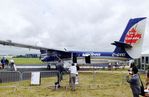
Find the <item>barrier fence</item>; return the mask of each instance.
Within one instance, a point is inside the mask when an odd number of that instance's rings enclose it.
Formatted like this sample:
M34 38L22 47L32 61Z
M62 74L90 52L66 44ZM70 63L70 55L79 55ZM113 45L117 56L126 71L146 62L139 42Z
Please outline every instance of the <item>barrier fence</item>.
M61 86L63 87L56 89L58 90L54 92L53 90L56 90L54 86L54 84L57 80L57 76L56 76L58 72L56 71L40 71L41 78L41 82L40 86L31 86L31 73L33 72L21 72L23 73L11 71L8 72L4 71L6 72L1 71L0 74L1 84L0 82L1 97L9 96L14 97L17 95L20 97L22 96L27 97L31 96L36 97L37 95L45 97L50 97L62 94L66 94L66 96L71 93L73 93L72 95L76 93L84 96L88 96L82 94L87 93L92 93L90 96L98 95L96 96L101 97L103 96L98 94L102 93L104 96L112 97L109 95L115 95L113 97L129 97L127 93L129 92L132 93L129 91L129 86L127 82L126 83L125 75L127 75L128 74L122 71L108 71L86 72L79 72L79 84L76 85L76 88L77 92L68 92L71 91L71 87L69 85L69 75L65 75L64 74L63 79L61 82ZM120 96L116 96L116 95L118 95ZM4 88L6 87L7 89Z
M5 87L3 86L8 87L13 87L11 86L16 87L21 85L24 86L23 84L26 84L21 81L27 81L27 84L30 84L31 80L31 76L32 72L22 72L22 73L18 71L1 71L0 74L0 87ZM55 82L57 79L56 75L60 72L56 71L39 71L40 73L40 79L43 78L53 77ZM52 85L54 83L53 81ZM10 84L7 84L8 83Z
M80 88L78 89L98 89L98 88L102 89L107 87L112 88L114 86L120 86L124 84L125 84L125 78L124 80L125 74L122 74L124 75L120 77L120 80L115 80L114 82L110 83L111 82L104 84L103 85L104 81L102 81L99 77L98 79L99 74L101 75L102 73L103 72L96 74L96 72L89 72L91 73L82 72L79 77L79 85L76 85ZM16 71L1 71L0 74L0 88L4 87L8 87L9 88L13 86L13 87L30 88L31 82L31 73L33 72L21 72L23 73ZM45 88L50 87L55 88L52 86L56 85L54 84L57 80L57 74L60 72L56 71L40 71L41 84L41 88L43 87ZM64 77L63 75L63 80L61 84L62 86L66 88L66 90L70 90L69 87L69 75L65 75ZM108 77L103 78L109 80ZM84 75L88 77L87 78L85 77L84 76ZM6 83L11 82L8 84ZM117 76L117 73L116 74Z
M13 82L20 81L21 79L21 73L16 71L4 71L0 72L0 83Z
M60 73L57 71L39 71L40 73L41 78L49 77L53 77L57 75L57 73ZM22 78L20 79L25 80L30 80L31 78L31 73L33 72L25 72L21 73L22 75L21 76Z

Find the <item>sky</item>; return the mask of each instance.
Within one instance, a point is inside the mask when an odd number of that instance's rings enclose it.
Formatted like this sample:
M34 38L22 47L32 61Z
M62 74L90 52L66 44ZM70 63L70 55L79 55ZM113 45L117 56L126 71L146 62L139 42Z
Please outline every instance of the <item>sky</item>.
M0 0L0 40L10 40L14 42L33 45L41 46L56 49L64 50L65 47L68 50L91 51L113 51L115 47L110 44L114 41L119 40L125 28L127 23L130 18L143 17L149 17L149 0L91 0ZM38 53L40 52L37 50L32 50L21 48L2 46L0 46L0 55L8 54L12 55L15 54ZM147 20L143 47L142 52L149 52L149 43L148 45L149 37L149 20Z

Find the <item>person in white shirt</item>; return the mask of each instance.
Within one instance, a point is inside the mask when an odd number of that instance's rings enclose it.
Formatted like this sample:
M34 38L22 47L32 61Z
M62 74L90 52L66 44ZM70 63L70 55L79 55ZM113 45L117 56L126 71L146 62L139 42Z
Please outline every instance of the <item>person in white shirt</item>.
M70 70L70 84L72 88L72 90L75 90L75 86L76 76L78 74L76 66L75 66L73 62L71 67L70 65L69 72Z
M11 59L10 62L10 67L12 71L17 71L17 69L13 59Z

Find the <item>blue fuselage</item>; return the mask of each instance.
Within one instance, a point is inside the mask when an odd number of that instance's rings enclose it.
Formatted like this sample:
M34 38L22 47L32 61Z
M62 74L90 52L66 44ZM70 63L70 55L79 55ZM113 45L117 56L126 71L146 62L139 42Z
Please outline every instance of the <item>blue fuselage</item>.
M96 52L86 51L88 52L82 51L47 51L45 52L41 52L41 60L45 62L58 61L60 59L65 60L69 59L69 60L73 58L71 57L83 58L89 56L91 56L91 58L108 58L112 59L113 57L113 59L122 58L126 59L127 55L125 53L121 53L107 52Z

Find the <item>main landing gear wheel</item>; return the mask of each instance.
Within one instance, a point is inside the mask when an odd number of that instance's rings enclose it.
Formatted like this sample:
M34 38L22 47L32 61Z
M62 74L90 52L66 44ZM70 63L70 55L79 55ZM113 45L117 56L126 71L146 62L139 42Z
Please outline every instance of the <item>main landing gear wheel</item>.
M49 63L47 66L48 71L49 70L51 70L51 67Z

